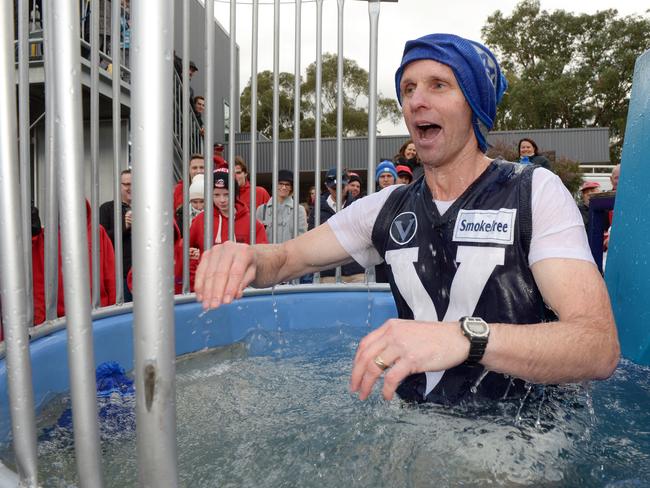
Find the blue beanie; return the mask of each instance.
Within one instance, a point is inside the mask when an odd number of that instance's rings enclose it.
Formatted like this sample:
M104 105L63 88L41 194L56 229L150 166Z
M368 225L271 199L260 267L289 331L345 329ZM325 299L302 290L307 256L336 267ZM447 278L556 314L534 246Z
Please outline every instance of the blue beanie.
M394 165L391 161L387 160L383 160L376 168L376 181L379 179L380 175L387 172L391 174L397 181L397 172Z
M481 151L485 152L488 146L486 138L488 132L493 126L496 115L496 108L508 86L506 78L501 72L497 61L492 52L482 44L450 34L431 34L406 43L401 64L395 75L397 97L401 105L400 84L404 69L408 64L416 60L429 59L445 64L451 68L462 91L473 113L472 121L475 134Z

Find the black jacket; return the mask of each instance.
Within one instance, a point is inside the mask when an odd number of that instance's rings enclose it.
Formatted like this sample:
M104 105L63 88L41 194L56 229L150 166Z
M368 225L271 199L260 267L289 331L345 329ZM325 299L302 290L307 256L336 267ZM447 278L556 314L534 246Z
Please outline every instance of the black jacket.
M551 170L551 164L549 160L544 156L540 155L535 155L530 158L530 162L533 164L536 164L540 166L549 170Z
M336 213L329 205L327 202L329 196L329 192L322 192L320 199L320 224L325 222ZM355 261L341 267L341 274L344 276L349 276L354 274L365 273L365 268ZM308 219L308 229L310 230L314 228L315 220L315 206L313 211L311 212ZM347 193L344 201L342 202L343 208L347 207L355 200L350 193ZM321 276L335 276L335 269L321 271Z
M125 224L125 214L131 207L122 201L121 211L122 221L123 262L123 272L125 279L130 269L132 263L131 234L131 229L126 229ZM99 222L105 229L114 247L115 246L114 213L114 201L109 201L101 204L99 211Z

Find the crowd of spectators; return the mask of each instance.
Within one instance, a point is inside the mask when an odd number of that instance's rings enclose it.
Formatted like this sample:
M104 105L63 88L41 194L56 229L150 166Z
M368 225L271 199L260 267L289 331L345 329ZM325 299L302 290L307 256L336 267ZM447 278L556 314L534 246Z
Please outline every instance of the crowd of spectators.
M234 236L237 242L251 243L250 218L252 212L256 218L256 243L283 242L294 236L294 207L298 206L298 236L315 226L316 199L319 199L320 223L326 222L337 210L337 189L336 170L332 168L326 172L322 193L313 186L309 188L305 202L299 205L294 199L294 174L282 168L278 173L278 185L272 197L264 186L255 187L256 207L255 212L249 211L251 188L248 166L240 155L235 158L234 188L228 188L228 164L223 155L224 145L216 142L213 147L214 177L213 201L211 206L204 201L204 158L202 154L192 154L188 165L190 234L189 238L190 288L193 292L194 275L205 246L204 235L205 211L213 211L214 244L218 245L228 240L228 211L230 198L234 198L235 220ZM114 260L115 229L114 214L115 200L102 203L99 214L101 306L114 304L116 299ZM391 160L385 159L379 162L374 176L377 191L395 184L410 184L424 173L412 141L408 139ZM131 207L131 169L125 169L120 176L122 259L125 301L132 301L132 265L131 234L133 222ZM34 325L45 321L44 262L44 235L37 209L32 207L32 238L34 309ZM181 293L183 240L180 230L183 226L183 178L176 183L173 192L174 223L175 291ZM366 195L360 174L343 169L341 185L341 204L343 209ZM538 145L531 139L522 138L517 147L521 164L536 164L551 169L550 161L539 153ZM585 181L580 188L577 204L583 217L585 228L589 226L589 199L600 190L600 184L594 181ZM341 281L345 283L365 281L365 269L355 261L341 267ZM61 258L59 253L57 314L61 317L65 312ZM197 118L200 122L205 100L201 95L193 99ZM87 201L87 221L89 260L91 259L91 219L90 208ZM321 271L321 282L335 282L335 270ZM612 190L616 192L620 171L620 164L611 173ZM380 264L376 269L376 282L386 282L386 276ZM277 235L273 236L273 206L277 207ZM604 237L607 246L608 232Z

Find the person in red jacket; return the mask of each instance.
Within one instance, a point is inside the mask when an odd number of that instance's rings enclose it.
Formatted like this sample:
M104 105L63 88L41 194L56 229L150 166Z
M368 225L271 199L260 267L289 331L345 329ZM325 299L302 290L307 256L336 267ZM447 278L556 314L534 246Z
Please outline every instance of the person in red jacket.
M235 161L235 176L239 189L239 198L246 206L250 206L250 192L251 186L248 177L248 170L245 162L240 156L236 156ZM266 203L271 199L270 195L266 189L260 186L256 186L256 206L254 210L261 205Z
M214 170L222 169L224 168L228 169L228 163L223 157L224 150L225 146L221 143L213 143L213 158Z
M228 169L221 169L214 172L214 184L212 209L214 216L214 244L220 244L228 240L228 228L229 224L228 213L229 199L231 194L228 187ZM239 190L236 179L234 191L235 203L235 242L250 244L250 212L247 206L239 198L238 194ZM205 211L195 217L190 228L190 248L199 248L200 256L204 251L204 227ZM268 243L264 225L257 219L256 224L256 243ZM194 282L194 274L192 268L190 272L192 289ZM210 207L206 206L206 211Z
M189 179L190 185L195 175L204 173L205 164L204 163L204 157L200 154L194 154L190 157L189 166ZM173 199L173 207L175 213L183 203L183 179L179 180L174 188Z
M228 206L230 195L228 187L228 170L221 169L214 172L213 204L212 209L214 216L214 244L219 244L228 240ZM235 197L235 242L250 243L250 212L247 206L240 200L238 182L235 181L234 193ZM199 249L201 255L204 250L204 227L205 211L196 216L190 228L190 247ZM257 220L256 227L256 243L268 243L267 238L263 224Z
M173 222L174 230L174 294L182 294L183 272L183 241L180 230L176 222ZM197 269L200 255L198 249L194 248L190 248L189 252L190 256L189 266L190 270L190 277L193 277ZM127 285L130 291L133 291L133 269L131 268L128 273L127 278ZM190 291L193 291L193 280L190 281Z
M115 260L113 246L109 237L103 226L99 225L100 283L100 305L103 307L115 304L116 293L115 280ZM32 238L32 259L34 287L34 324L39 324L45 320L44 260L44 234L42 230ZM64 291L64 285L62 269L61 246L61 240L59 234L58 279L58 291L57 316L65 316ZM92 296L92 246L91 223L90 204L86 200L87 238L90 282L89 286Z
M42 227L36 233L32 232L32 268L33 290L34 325L37 325L45 321L46 316L45 309L44 269L44 233Z

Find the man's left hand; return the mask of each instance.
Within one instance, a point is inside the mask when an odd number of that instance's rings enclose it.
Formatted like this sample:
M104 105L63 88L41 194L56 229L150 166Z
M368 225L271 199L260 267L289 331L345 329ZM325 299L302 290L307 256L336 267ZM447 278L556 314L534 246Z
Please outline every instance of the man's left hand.
M427 322L410 320L390 319L379 328L367 335L360 343L355 358L350 383L350 391L359 393L359 398L364 401L370 394L374 384L384 371L374 361L379 357L389 368L385 372L382 396L389 401L402 380L412 374L428 371L442 371L458 365L467 359L469 352L469 341L463 335L458 323Z

